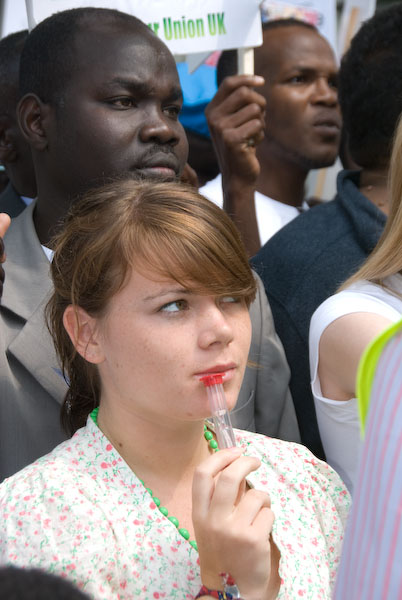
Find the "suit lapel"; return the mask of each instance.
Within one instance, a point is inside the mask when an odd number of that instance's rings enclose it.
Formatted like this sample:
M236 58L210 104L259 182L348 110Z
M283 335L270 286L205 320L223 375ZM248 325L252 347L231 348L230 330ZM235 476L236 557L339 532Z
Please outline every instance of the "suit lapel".
M46 391L61 404L67 391L67 385L63 378L55 353L52 339L45 324L43 315L46 302L44 302L26 322L18 334L10 344L7 351L16 358L31 374Z
M11 319L15 325L15 335L9 342L7 352L16 358L50 395L61 403L67 390L67 386L62 377L51 338L44 321L44 309L51 292L52 286L49 274L49 263L42 249L35 232L32 218L34 205L30 205L20 216L13 220L5 237L7 259L5 265L6 275L1 310L7 319Z

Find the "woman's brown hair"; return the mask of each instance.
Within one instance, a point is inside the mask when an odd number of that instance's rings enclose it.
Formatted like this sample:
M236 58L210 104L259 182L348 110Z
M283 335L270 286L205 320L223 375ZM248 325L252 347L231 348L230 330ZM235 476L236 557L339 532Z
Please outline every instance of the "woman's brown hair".
M99 317L106 312L110 299L124 286L132 266L173 279L197 292L218 296L229 295L242 298L248 306L255 295L256 285L240 235L227 214L192 188L181 184L138 181L118 181L92 191L73 205L58 236L53 240L54 256L51 267L54 291L46 310L47 321L69 389L62 408L62 425L70 435L85 424L88 414L99 404L101 388L97 367L86 361L76 350L63 325L63 314L68 305L82 307L90 316Z

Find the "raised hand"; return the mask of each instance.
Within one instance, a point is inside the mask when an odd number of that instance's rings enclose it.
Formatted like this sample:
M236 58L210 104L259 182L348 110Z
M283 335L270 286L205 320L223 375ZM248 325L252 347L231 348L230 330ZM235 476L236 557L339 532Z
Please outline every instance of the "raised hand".
M252 88L264 85L264 80L261 76L249 75L235 75L224 79L217 93L207 107L205 113L223 177L231 174L248 182L255 182L260 170L259 164L255 154L255 147L264 138L266 99Z
M188 164L190 163L186 163L185 165L182 173L180 179L183 183L189 184L198 189L199 185L198 183L198 179L196 171Z
M9 216L5 213L0 213L0 298L1 300L3 289L3 285L5 277L5 273L2 265L6 258L4 246L3 238L10 224L11 220Z
M230 573L234 579L242 595L249 600L262 600L276 597L278 575L276 563L271 569L272 562L271 551L277 548L269 541L275 516L270 507L270 498L265 492L245 488L245 477L260 466L260 462L257 458L241 456L241 449L236 449L222 450L210 457L196 469L193 482L193 521L200 559L201 578L204 585L211 589L222 589L221 572Z
M215 96L208 106L205 112L214 146L222 175L222 180L224 200L224 208L233 219L243 236L243 240L250 255L256 254L260 246L258 230L255 213L254 198L255 185L260 171L260 166L256 154L256 146L264 139L266 99L253 88L264 85L264 80L261 76L249 75L238 75L225 78Z

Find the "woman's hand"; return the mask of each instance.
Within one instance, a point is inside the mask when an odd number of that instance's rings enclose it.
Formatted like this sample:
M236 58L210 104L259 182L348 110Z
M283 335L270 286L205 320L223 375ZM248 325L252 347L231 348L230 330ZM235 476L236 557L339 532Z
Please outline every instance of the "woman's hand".
M243 597L249 600L259 600L274 597L270 592L272 588L271 575L271 550L270 535L274 519L268 494L254 489L246 489L245 477L260 466L260 462L257 458L241 456L242 450L238 448L218 451L196 468L193 483L193 521L200 559L201 578L204 585L211 589L223 589L220 573L231 573ZM276 561L272 580L276 582L278 575Z

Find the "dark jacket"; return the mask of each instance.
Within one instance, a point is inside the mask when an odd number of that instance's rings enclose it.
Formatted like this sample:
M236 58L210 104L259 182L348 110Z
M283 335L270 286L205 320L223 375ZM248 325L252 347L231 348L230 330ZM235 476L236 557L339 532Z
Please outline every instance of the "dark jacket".
M376 244L383 229L386 219L385 215L358 190L359 171L341 171L337 180L337 194L334 200L315 207L296 218L272 237L252 260L252 264L262 278L273 315L276 330L283 344L291 372L290 387L297 415L302 441L316 456L324 457L318 430L310 384L308 340L310 319L315 309L339 287L363 262Z

